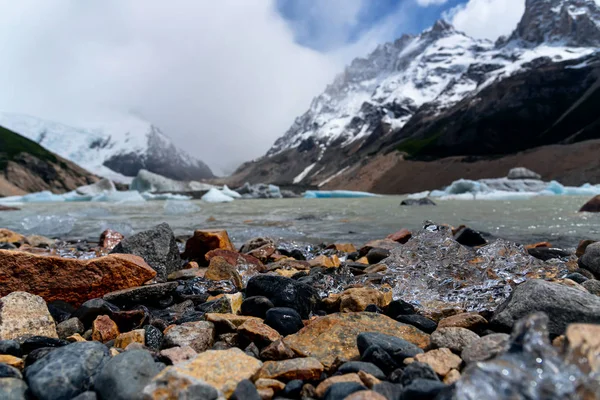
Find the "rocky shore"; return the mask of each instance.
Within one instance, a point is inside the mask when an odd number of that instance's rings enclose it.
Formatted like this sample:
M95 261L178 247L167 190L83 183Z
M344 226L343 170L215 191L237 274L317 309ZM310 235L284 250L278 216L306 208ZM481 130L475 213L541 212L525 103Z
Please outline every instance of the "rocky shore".
M419 231L402 230L359 247L344 242L312 247L261 237L250 240L238 249L233 245L226 231L198 230L186 240L177 239L167 223L128 237L106 230L97 243L67 243L0 229L0 399L78 400L149 399L346 399L350 400L475 399L600 399L600 243L584 239L576 251L553 248L548 242L524 246L498 239L490 242L469 227L454 228L426 221Z

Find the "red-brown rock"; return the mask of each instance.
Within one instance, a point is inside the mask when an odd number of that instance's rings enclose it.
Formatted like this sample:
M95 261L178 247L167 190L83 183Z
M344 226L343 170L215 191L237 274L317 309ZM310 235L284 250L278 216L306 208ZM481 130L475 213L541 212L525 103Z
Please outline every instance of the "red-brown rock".
M241 254L234 251L227 250L221 249L216 249L208 252L205 256L206 261L210 262L212 258L218 256L222 257L230 264L234 266L252 266L256 271L261 272L266 272L266 269L262 262L255 257L251 255L245 254Z
M401 229L401 230L395 233L388 235L386 239L389 239L402 244L405 244L412 236L411 232L407 229Z
M99 243L101 247L102 247L109 251L113 249L124 237L121 233L110 229L106 229L100 236Z
M597 195L582 206L579 212L600 212L600 195Z
M142 258L127 254L113 254L108 256L86 260L73 259L50 256L42 256L18 251L0 250L0 296L4 296L14 291L24 291L41 296L46 301L62 300L73 305L78 306L89 299L101 297L105 294L116 290L128 288L140 285L156 276L156 272L146 264Z
M224 250L235 251L235 249L231 242L227 232L223 230L196 230L191 238L186 243L185 250L182 256L183 258L196 261L205 265L205 255L212 250L220 249Z

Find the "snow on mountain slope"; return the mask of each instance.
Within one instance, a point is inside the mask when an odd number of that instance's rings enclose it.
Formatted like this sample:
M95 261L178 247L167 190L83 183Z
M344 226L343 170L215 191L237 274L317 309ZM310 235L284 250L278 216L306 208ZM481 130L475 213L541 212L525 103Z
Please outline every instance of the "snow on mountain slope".
M175 179L200 179L212 177L210 170L206 165L180 150L157 128L145 120L131 115L87 128L78 128L22 114L0 112L0 125L17 132L65 158L72 161L93 173L120 182L129 183L139 170L144 168L156 173Z
M417 36L404 36L394 42L378 46L368 57L355 59L322 94L315 98L306 113L297 119L291 127L268 151L267 158L289 149L319 146L326 149L338 146L345 147L372 134L382 123L388 125L390 131L402 128L418 110L427 110L434 116L493 83L546 62L557 62L584 57L597 51L600 44L600 9L594 0L527 0L525 15L512 36L497 43L474 39L456 30L447 22L439 21L430 29ZM316 165L311 170L318 171L320 166ZM313 174L306 174L302 180Z

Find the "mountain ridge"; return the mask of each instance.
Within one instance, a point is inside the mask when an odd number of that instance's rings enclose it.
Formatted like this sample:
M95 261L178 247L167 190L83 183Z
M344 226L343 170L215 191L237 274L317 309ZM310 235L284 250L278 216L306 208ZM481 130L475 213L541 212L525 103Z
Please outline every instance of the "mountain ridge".
M80 128L23 114L0 112L0 124L40 144L49 150L67 159L100 176L126 183L137 175L138 170L145 169L173 179L184 180L193 180L213 178L213 173L207 165L191 156L184 151L177 148L162 131L151 123L135 116L129 115L105 122L88 124L92 127Z
M380 45L366 57L356 59L312 102L308 111L296 119L290 128L262 158L242 165L232 177L233 181L288 183L334 187L336 174L347 174L379 153L400 149L409 157L415 156L414 149L418 148L421 157L440 157L461 155L455 142L460 142L463 132L460 126L433 132L431 126L459 110L466 116L470 102L476 104L490 100L509 87L518 92L517 100L530 104L528 124L546 116L547 111L534 109L535 101L545 97L564 98L559 107L551 106L551 116L564 114L583 94L584 85L593 83L596 72L595 64L600 44L600 9L594 0L527 0L525 13L512 35L494 42L471 38L444 21L438 21L431 28L416 36L404 35L396 41ZM528 146L515 147L512 152L561 141L568 132L557 133L556 128L553 134L541 139L540 132L533 132L522 142ZM547 82L537 89L556 88L555 92L537 98L518 86L519 79L532 83ZM481 130L482 122L475 118L474 130L481 140L500 144L496 137L503 134L497 129ZM453 142L446 152L428 152L424 150L442 146L448 141ZM600 137L600 133L595 130L577 139ZM506 110L514 110L519 105L505 102ZM486 113L493 115L494 109L488 107ZM472 135L465 135L466 140L474 140ZM569 95L563 96L560 90L566 90ZM497 109L498 117L505 110ZM480 155L491 155L491 150Z

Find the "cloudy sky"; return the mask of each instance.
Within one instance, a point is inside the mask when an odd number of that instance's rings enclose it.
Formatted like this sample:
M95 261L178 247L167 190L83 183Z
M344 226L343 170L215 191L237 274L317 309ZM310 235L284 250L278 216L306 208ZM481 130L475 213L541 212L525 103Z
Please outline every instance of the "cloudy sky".
M0 111L25 113L75 125L92 119L115 118L118 113L134 112L156 124L179 145L206 162L218 172L230 171L239 163L261 156L308 106L310 102L353 57L365 55L378 44L394 39L403 33L418 33L443 17L454 23L457 28L476 37L493 39L512 30L523 12L525 0L170 0L0 0Z

